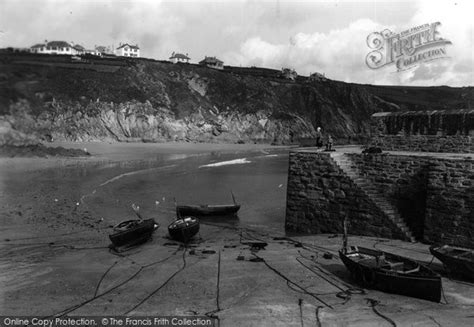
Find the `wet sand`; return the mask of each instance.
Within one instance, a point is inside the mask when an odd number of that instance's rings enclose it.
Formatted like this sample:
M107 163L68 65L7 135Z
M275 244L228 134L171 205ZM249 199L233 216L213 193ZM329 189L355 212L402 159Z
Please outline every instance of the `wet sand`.
M447 302L439 304L370 290L341 299L340 293L356 286L338 258L324 259L321 254L328 252L335 254L341 245L341 238L330 235L300 236L285 240L283 228L285 191L284 150L263 146L187 145L140 145L126 144L104 149L104 144L94 145L74 144L79 147L86 147L95 156L90 159L7 159L1 161L0 294L0 311L4 314L32 314L46 316L60 314L116 315L120 314L141 315L214 315L220 318L221 326L302 326L316 325L331 326L391 326L390 322L376 313L377 311L400 326L471 326L473 321L474 285L443 278L443 287ZM183 201L193 202L206 197L223 201L230 197L221 190L230 183L241 186L233 190L248 208L243 207L238 221L202 221L200 234L190 246L185 247L168 239L166 226L173 218L173 194ZM144 217L155 217L161 225L148 243L120 255L110 253L108 236L111 225L125 218L133 218L130 202L140 203ZM352 236L350 242L390 251L429 263L431 259L427 245ZM242 158L243 154L252 164L199 168L200 166ZM254 251L247 242L256 240L266 241L268 245L264 250ZM200 195L195 192L209 183L215 187ZM438 271L443 271L440 263L435 259L431 265ZM367 298L379 301L374 310ZM265 261L253 261L259 256Z

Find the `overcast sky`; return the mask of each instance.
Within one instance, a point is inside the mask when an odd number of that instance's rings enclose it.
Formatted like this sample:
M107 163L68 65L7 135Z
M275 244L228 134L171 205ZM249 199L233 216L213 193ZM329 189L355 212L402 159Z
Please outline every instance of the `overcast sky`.
M318 1L258 0L199 1L110 0L0 0L0 46L28 47L46 40L58 40L73 41L91 49L96 45L115 45L125 42L140 45L142 56L157 59L167 59L173 51L189 54L192 62L198 62L206 55L220 57L227 65L258 66L280 69L284 67L294 68L299 74L306 75L317 71L325 74L330 78L350 82L378 84L474 86L474 18L474 1L465 0L415 1ZM441 22L440 36L451 41L452 45L446 47L449 58L424 63L413 69L398 73L394 64L373 71L365 63L366 56L370 50L365 42L370 33L387 29L398 33L413 27L437 21Z

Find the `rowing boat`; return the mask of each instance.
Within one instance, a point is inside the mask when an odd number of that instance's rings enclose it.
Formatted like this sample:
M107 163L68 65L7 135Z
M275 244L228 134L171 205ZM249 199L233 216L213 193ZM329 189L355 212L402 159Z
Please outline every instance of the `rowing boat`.
M339 255L342 261L356 281L365 286L385 292L398 294L427 300L435 302L439 302L441 298L441 277L436 273L427 267L411 259L386 252L362 247L352 247L347 250L339 250Z
M135 220L130 220L124 221L114 226L114 233L109 235L110 240L115 247L120 247L126 245L133 245L138 244L144 242L149 239L154 231L158 226L154 219L147 219L145 220L137 219Z
M224 204L222 205L179 205L176 207L177 215L178 217L183 216L222 216L235 215L240 208L240 205L236 204Z
M434 245L430 247L430 252L437 258L442 262L447 272L452 275L470 280L474 280L474 250L446 245L440 246Z
M231 204L214 204L192 205L176 205L176 211L177 217L188 216L196 216L200 217L207 216L227 216L236 215L241 206L236 203L234 195L232 193L233 203Z
M168 226L168 230L171 238L181 242L186 243L195 235L199 232L200 225L198 219L194 217L184 217L177 220L173 222Z

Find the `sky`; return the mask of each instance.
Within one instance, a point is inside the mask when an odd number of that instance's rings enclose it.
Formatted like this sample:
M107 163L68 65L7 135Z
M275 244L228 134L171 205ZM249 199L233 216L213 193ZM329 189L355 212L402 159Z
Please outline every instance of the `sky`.
M206 56L217 56L225 65L265 67L279 69L286 67L295 69L298 74L306 76L317 71L332 79L355 83L397 85L425 85L474 86L474 1L464 0L365 1L333 0L320 1L258 0L171 1L143 0L0 0L0 47L28 47L46 40L61 40L78 43L90 49L97 45L117 46L121 43L138 44L143 57L165 60L174 52L187 53L193 63L197 63ZM396 34L416 27L436 22L442 23L437 27L438 36L452 43L445 46L445 58L420 62L412 68L399 71L394 63L375 69L369 68L366 62L369 52L374 51L366 44L370 33L383 31L387 29Z

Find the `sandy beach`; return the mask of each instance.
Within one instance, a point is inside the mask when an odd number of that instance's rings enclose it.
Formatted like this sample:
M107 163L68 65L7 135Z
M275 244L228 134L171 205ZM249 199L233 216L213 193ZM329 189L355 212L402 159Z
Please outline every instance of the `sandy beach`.
M4 314L53 316L72 315L180 315L217 317L221 326L390 326L390 320L400 326L469 326L472 322L472 308L474 304L474 287L443 277L444 298L441 304L370 290L359 290L336 255L341 243L341 235L288 236L283 229L286 189L287 149L262 145L183 144L61 144L60 145L87 149L92 154L92 158L0 159L1 174L0 281L0 311ZM200 199L228 200L228 184L243 205L238 220L202 221L200 233L186 248L168 238L167 225L174 217L173 195L182 201L196 202ZM160 225L152 240L119 256L109 251L110 226L125 218L133 219L130 203L140 203L142 216L155 218ZM426 244L353 236L350 242L398 253L429 264L431 257ZM268 243L264 249L253 249L250 243L257 241ZM436 271L442 272L442 265L435 259L431 264ZM331 253L334 257L325 259L323 253Z

